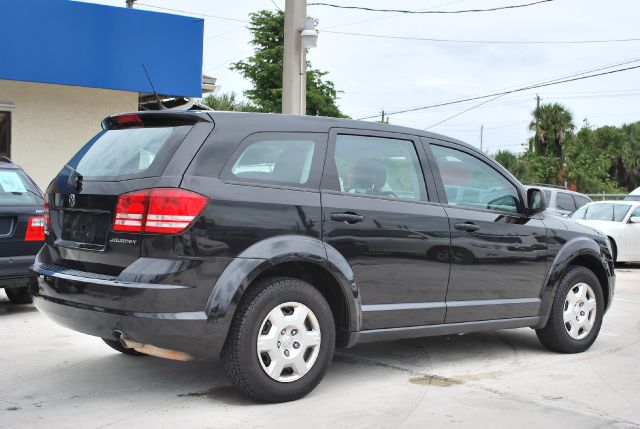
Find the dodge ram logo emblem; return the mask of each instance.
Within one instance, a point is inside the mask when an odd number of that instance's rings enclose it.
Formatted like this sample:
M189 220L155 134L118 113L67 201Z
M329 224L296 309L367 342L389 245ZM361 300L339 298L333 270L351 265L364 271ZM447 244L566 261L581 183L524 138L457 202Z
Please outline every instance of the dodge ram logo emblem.
M73 207L75 206L76 198L75 194L71 194L69 197L69 207Z

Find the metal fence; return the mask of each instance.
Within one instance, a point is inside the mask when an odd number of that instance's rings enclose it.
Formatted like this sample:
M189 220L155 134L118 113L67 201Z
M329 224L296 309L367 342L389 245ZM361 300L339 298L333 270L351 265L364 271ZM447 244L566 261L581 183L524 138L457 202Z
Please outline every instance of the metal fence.
M629 194L607 194L604 193L600 194L587 194L587 196L594 200L612 200L610 199L621 200Z

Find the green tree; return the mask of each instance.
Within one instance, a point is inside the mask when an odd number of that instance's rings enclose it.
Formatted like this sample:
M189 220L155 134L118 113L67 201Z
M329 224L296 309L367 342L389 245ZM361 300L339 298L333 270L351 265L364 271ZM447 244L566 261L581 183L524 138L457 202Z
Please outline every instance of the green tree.
M233 63L231 69L236 70L252 83L253 88L243 93L260 111L267 112L280 113L282 105L282 76L284 44L284 12L264 10L250 14L249 29L253 36L251 43L255 49L254 55L245 60ZM306 114L311 115L316 115L336 117L346 117L336 105L337 93L334 83L328 80L322 80L328 73L323 71L312 69L310 62L307 62L307 101Z
M592 129L586 121L574 138L567 142L564 148L564 154L567 159L568 181L575 184L578 191L588 193L613 193L621 191L615 181L611 179L610 171L612 164L610 143L620 146L620 141L614 142L621 136L615 137L611 130Z
M494 155L494 159L504 167L522 182L531 182L536 180L532 180L531 173L527 164L523 161L521 156L507 150L500 150Z
M528 128L535 133L534 140L534 150L537 155L553 155L559 159L562 155L562 146L567 139L571 137L575 128L573 121L572 115L563 105L556 103L548 103L539 105L532 113L533 119Z
M202 99L202 103L214 110L221 111L253 112L258 111L257 107L248 102L237 100L237 94L233 91L229 93L215 94L208 95Z

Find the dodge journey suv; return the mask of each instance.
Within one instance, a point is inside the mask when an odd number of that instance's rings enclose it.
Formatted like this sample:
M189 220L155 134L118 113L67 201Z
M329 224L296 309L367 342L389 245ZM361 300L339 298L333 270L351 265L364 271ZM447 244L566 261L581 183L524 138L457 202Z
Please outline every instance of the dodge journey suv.
M107 117L99 133L68 162L46 191L46 242L32 267L39 280L32 292L36 306L53 320L72 329L101 338L114 349L129 355L147 354L181 360L220 356L235 387L259 401L280 402L303 397L320 382L332 359L335 347L348 347L365 342L531 326L547 348L564 353L584 352L595 341L614 292L614 270L607 238L593 229L544 211L544 200L538 188L525 189L504 168L472 147L444 136L401 127L339 119L222 112L144 112Z

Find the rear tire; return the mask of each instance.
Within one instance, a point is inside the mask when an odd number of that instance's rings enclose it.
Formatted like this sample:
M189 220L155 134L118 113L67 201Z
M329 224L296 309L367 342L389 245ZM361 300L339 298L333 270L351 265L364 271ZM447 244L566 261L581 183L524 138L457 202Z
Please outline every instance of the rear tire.
M108 346L117 351L123 354L131 356L148 356L145 354L137 351L131 348L124 347L120 341L103 338L102 339Z
M331 309L322 294L311 285L299 279L283 277L272 277L260 280L252 286L243 298L234 316L222 354L225 370L236 388L257 401L270 403L283 402L299 399L314 389L322 379L332 359L335 346L335 326Z
M6 288L5 292L9 300L14 304L28 304L32 303L32 298L28 286L24 286L17 288Z
M598 279L592 271L582 266L570 266L562 277L554 298L550 315L546 326L542 329L537 329L536 333L541 343L546 347L551 350L563 353L579 353L588 349L595 341L601 327L604 309L604 301L602 288Z

